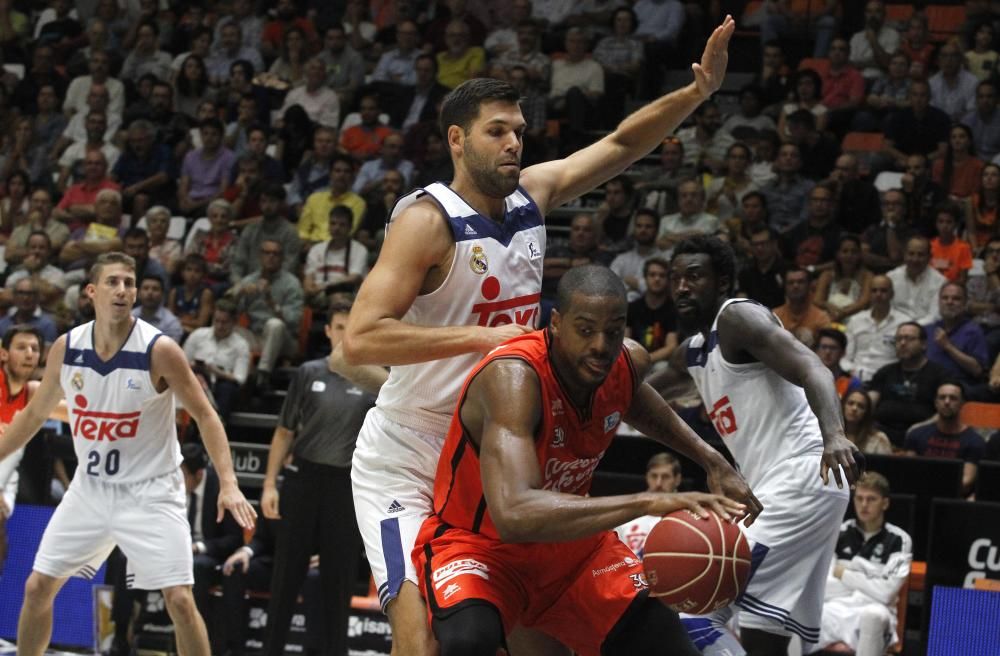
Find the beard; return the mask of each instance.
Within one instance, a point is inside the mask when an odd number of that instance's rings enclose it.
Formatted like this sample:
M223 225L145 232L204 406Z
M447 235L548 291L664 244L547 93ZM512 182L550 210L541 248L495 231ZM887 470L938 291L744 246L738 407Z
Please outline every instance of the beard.
M499 172L493 163L488 161L486 157L477 152L466 143L463 149L467 164L466 169L476 186L486 195L495 198L505 198L515 191L519 182L520 169L516 174L508 174Z

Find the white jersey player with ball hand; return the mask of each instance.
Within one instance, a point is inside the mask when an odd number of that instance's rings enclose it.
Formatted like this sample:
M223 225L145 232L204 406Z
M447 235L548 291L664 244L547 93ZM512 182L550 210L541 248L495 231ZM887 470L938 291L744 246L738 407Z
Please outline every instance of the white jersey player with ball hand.
M67 492L47 526L27 583L18 627L17 652L19 656L43 656L51 636L54 598L70 575L92 576L116 544L128 558L130 587L161 590L176 631L178 652L186 656L209 656L207 631L192 596L193 575L191 541L176 431L174 394L197 423L220 480L217 520L228 510L244 530L253 526L256 513L238 488L224 428L195 378L180 347L149 324L130 316L136 297L135 259L114 251L98 257L85 292L93 302L96 320L74 328L56 340L49 352L43 379L27 407L14 418L0 444L0 461L32 438L55 407L65 398L76 454L80 463Z

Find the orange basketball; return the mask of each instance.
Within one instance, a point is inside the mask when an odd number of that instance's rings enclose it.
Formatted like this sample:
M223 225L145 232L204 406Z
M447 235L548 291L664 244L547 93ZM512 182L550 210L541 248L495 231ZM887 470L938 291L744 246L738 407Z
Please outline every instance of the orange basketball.
M750 550L747 540L737 524L726 522L711 511L708 518L701 518L685 509L666 515L649 533L644 547L644 567L651 594L676 611L692 614L705 614L728 605L736 599L745 587L750 571Z

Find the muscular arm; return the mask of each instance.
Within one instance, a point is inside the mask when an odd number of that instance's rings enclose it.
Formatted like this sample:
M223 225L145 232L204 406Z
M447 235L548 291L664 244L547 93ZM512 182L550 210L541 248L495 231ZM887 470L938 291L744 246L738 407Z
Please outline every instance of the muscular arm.
M343 356L343 345L339 344L331 353L329 362L331 370L347 379L370 394L377 395L388 377L388 370L381 366L375 365L348 365Z
M480 444L481 472L485 497L495 524L504 542L553 542L574 540L613 528L636 517L648 514L666 514L680 508L687 508L703 514L698 499L720 512L724 508L737 513L740 507L727 500L694 493L685 495L646 493L593 498L544 490L542 472L537 461L534 434L541 419L540 384L534 371L524 362L513 360L498 360L485 368L471 385L462 410L462 418Z
M7 426L0 441L0 461L6 459L9 455L25 445L38 431L64 398L59 379L66 348L66 338L64 334L56 340L51 347L42 381L32 394L26 407L15 415L12 422Z
M684 388L689 386L691 379L687 372L686 359L688 340L684 340L672 353L669 358L668 368L660 369L646 377L645 382L665 400L669 397L680 396Z
M832 469L838 487L842 486L841 467L852 485L860 472L852 454L853 446L845 437L840 403L832 375L815 354L795 339L791 333L781 328L768 311L761 306L749 303L739 303L728 306L720 315L718 321L719 344L726 359L732 362L740 362L740 354L744 353L763 363L791 383L803 388L810 407L818 420L824 445L821 473L824 483L828 482L828 469Z
M415 203L395 219L387 232L381 255L362 285L350 315L343 343L344 360L349 364L404 365L478 352L486 352L498 343L524 331L520 327L511 325L495 329L477 326L425 327L402 321L403 317L422 290L426 279L440 267L447 270L455 247L452 237L436 206L428 201Z
M588 147L574 153L565 159L547 162L526 168L521 175L521 183L538 204L543 214L595 188L623 171L630 165L650 152L681 124L698 106L721 86L728 62L728 44L736 23L728 16L723 24L716 28L709 38L700 64L692 64L696 81L682 88L655 100L622 121L614 132Z
M155 381L163 380L174 393L197 424L204 445L218 474L220 484L218 521L222 520L224 503L242 529L253 527L256 514L243 497L239 490L227 438L222 424L195 377L180 346L170 339L157 339L153 346L152 355L151 377Z

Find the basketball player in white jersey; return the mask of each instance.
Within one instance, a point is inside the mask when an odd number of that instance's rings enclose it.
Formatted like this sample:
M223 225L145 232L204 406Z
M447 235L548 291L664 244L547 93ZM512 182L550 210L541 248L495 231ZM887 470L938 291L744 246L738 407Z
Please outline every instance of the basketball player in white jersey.
M416 535L431 510L433 479L437 461L463 379L483 354L505 340L536 327L545 244L544 215L608 180L657 147L685 118L721 85L728 60L727 45L736 25L730 16L710 36L700 63L693 64L694 82L654 101L625 119L612 134L564 159L520 169L524 120L518 104L519 94L505 82L480 78L461 84L443 102L440 121L456 171L451 184L435 184L402 198L393 211L380 257L359 291L344 338L343 352L347 365L376 364L391 366L391 373L359 436L351 473L358 521L381 602L393 629L393 655L422 656L436 653L410 554Z
M195 420L221 479L217 520L228 510L245 530L253 526L256 513L239 490L222 424L199 386L180 347L149 324L130 316L136 297L135 261L123 253L111 252L98 257L85 290L93 303L96 320L75 328L55 341L50 350L43 379L28 405L14 419L0 443L0 460L27 442L62 399L67 398L68 416L79 465L70 487L46 528L27 583L18 628L17 652L19 656L42 656L51 636L53 599L70 575L92 576L117 543L128 558L130 588L161 589L176 632L178 654L207 656L209 652L207 633L192 596L193 576L191 542L175 423L175 394Z
M694 379L707 412L764 509L756 521L744 531L752 544L751 580L737 604L742 648L722 629L732 610L713 616L685 620L692 638L705 654L785 655L792 633L808 644L818 640L826 577L849 494L843 487L842 471L851 485L859 475L861 456L845 436L839 400L829 369L787 331L766 307L750 300L729 298L734 279L734 256L730 246L716 237L694 237L677 244L671 261L671 290L680 323L690 337L673 355L669 370L654 375L649 383L661 390L685 371ZM828 485L831 471L836 485Z

